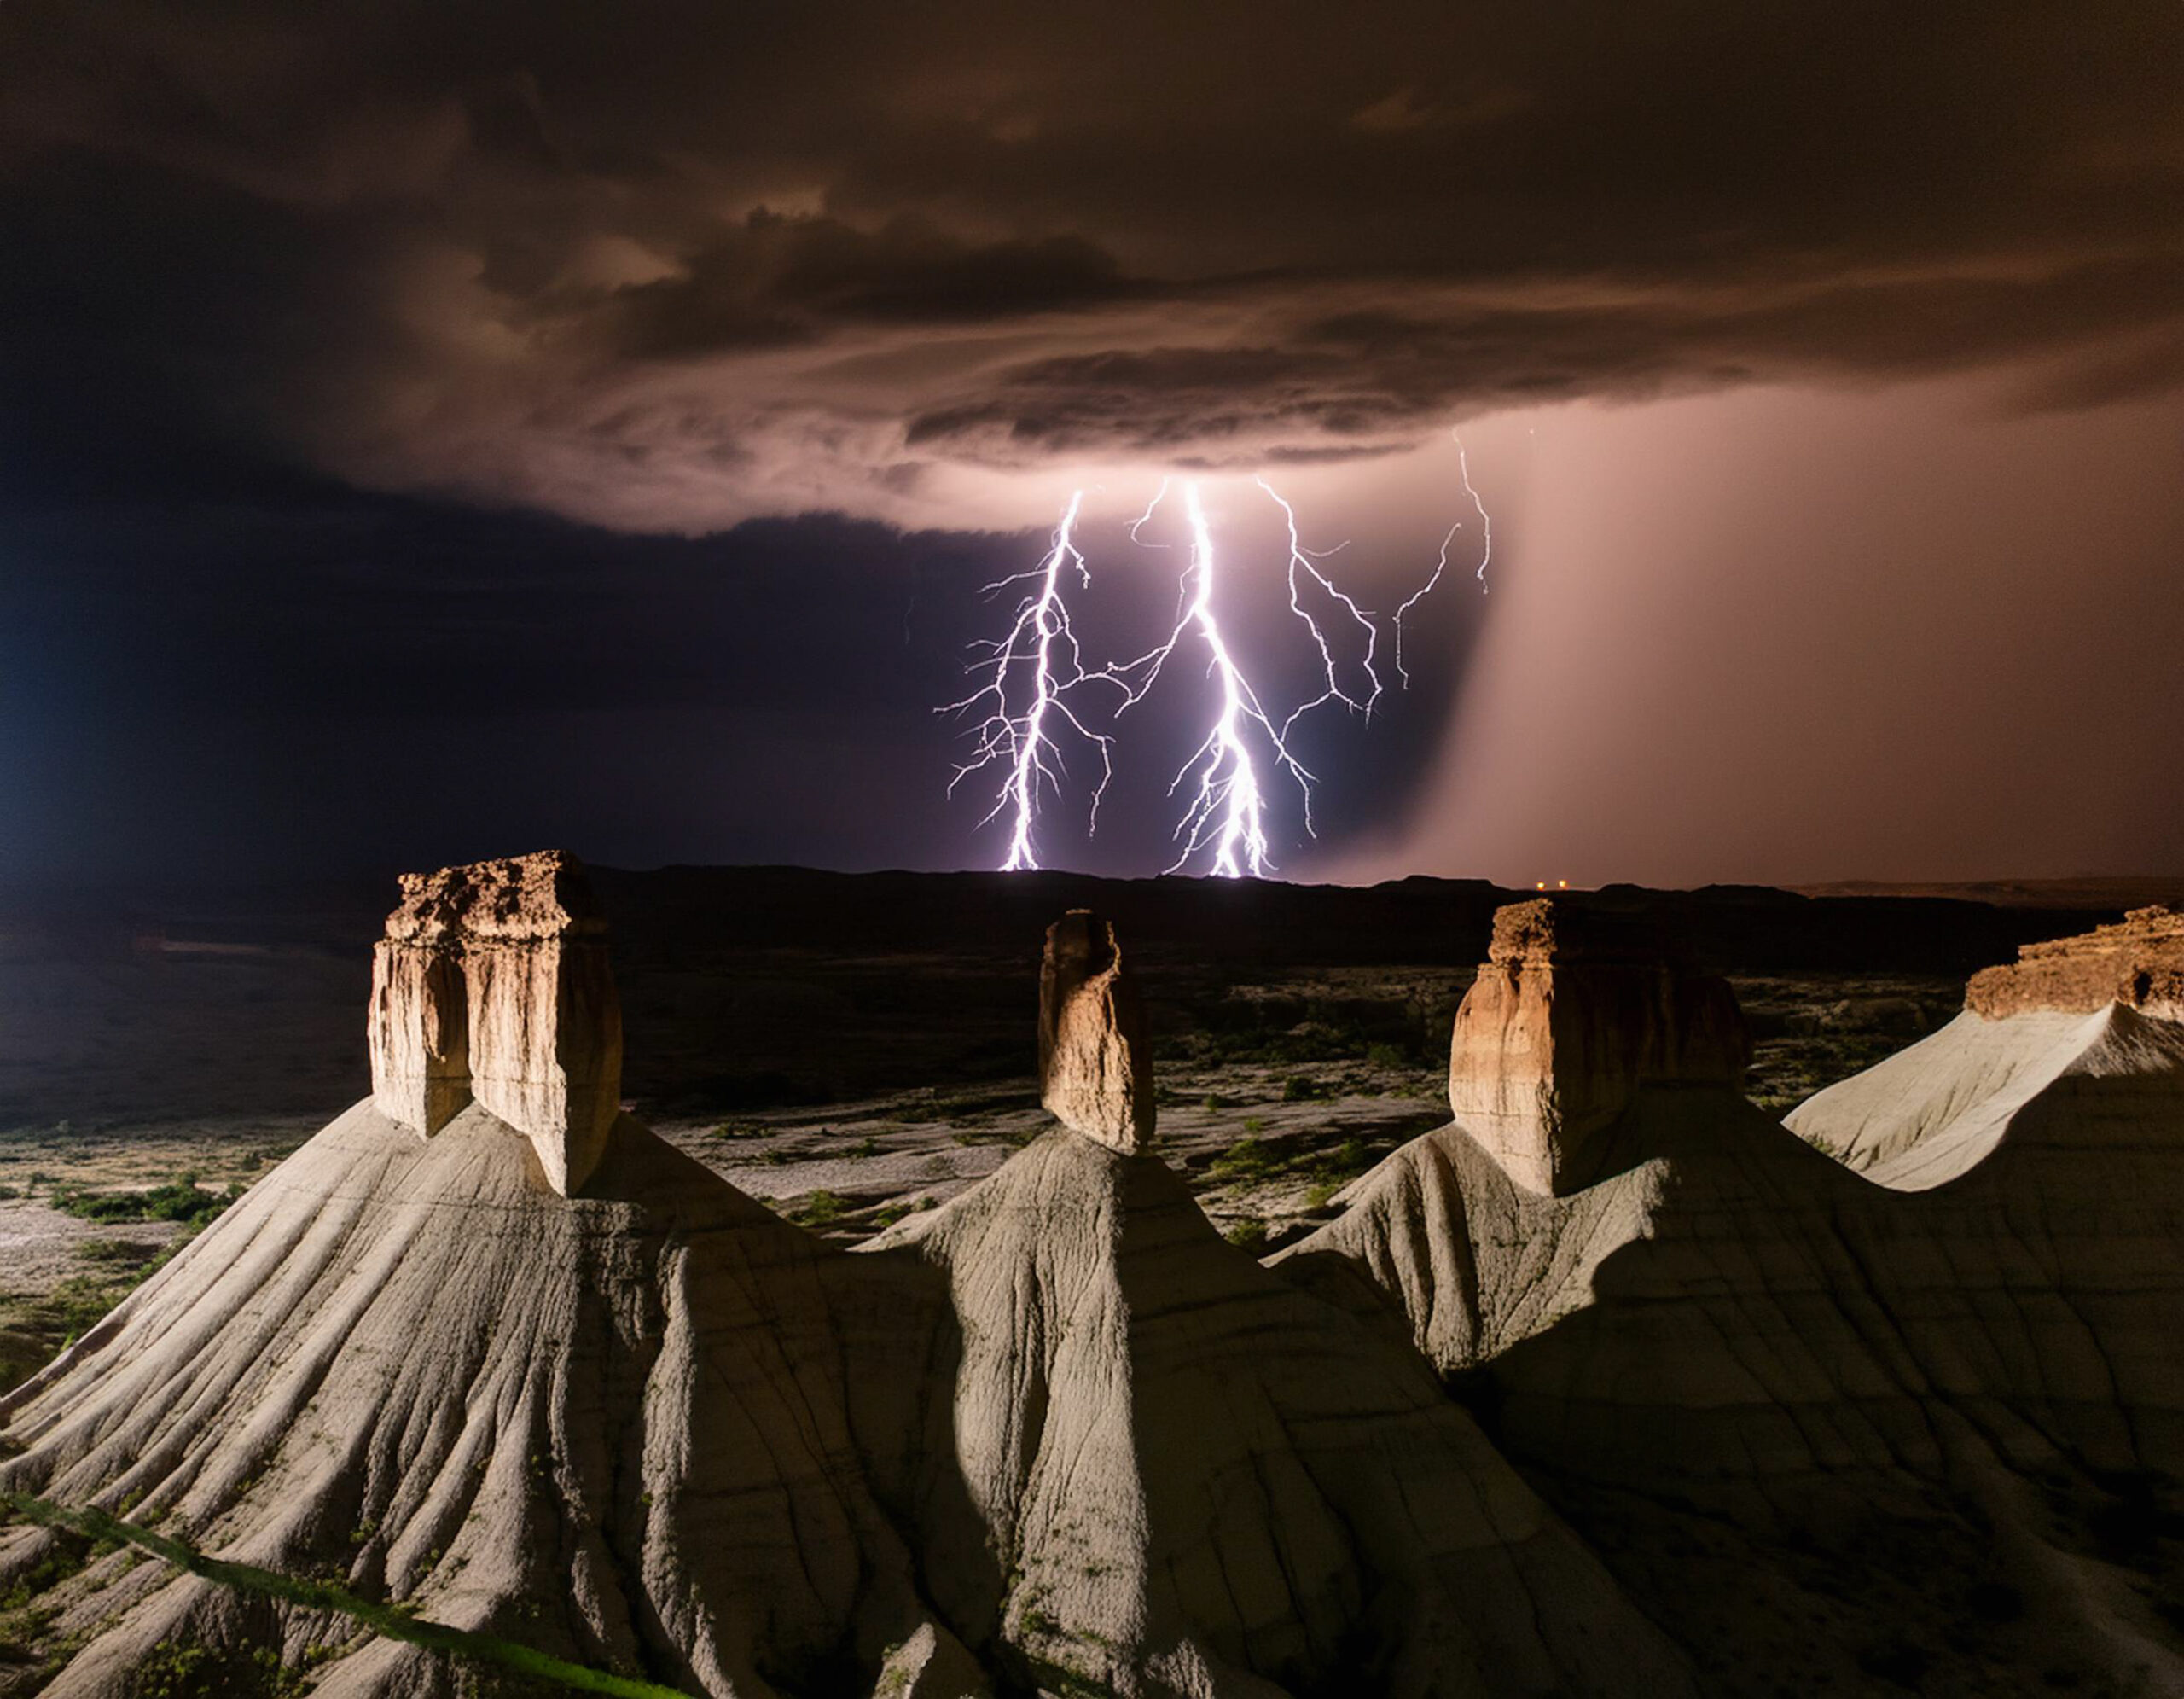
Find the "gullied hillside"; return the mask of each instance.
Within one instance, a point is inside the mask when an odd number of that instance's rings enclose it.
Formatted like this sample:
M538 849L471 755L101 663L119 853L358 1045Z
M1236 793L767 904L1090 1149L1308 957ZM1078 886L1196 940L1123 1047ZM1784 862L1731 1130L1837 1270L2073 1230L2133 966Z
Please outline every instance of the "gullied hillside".
M1058 1128L896 1243L851 1255L787 1225L616 1110L621 1039L600 922L572 862L544 855L412 880L377 954L371 1017L374 1092L281 1167L67 1355L0 1405L0 1491L115 1514L229 1564L337 1586L341 1596L694 1696L1155 1695L1678 1693L1688 1664L1487 1441L1409 1342L1298 1291L1219 1237L1155 1154L1142 1025L1111 932L1073 916L1050 939L1040 1053ZM0 1586L26 1602L0 1690L67 1695L438 1695L507 1690L506 1673L369 1629L355 1611L20 1522L0 1530Z
M1722 1016L1727 990L1579 907L1533 904L1503 911L1491 959L1456 1021L1449 1126L1414 1142L1352 1187L1349 1210L1282 1260L1298 1283L1401 1326L1485 1415L1496 1436L1725 1691L1854 1692L1877 1680L1934 1692L2184 1690L2176 1487L2184 1385L2175 1344L2184 1314L2184 1111L2175 1025L2122 1008L2062 1017L2094 1041L2055 1082L2056 1015L2028 1010L2016 1040L1983 1040L1978 1061L1920 1099L1893 1088L1908 1057L1834 1089L1795 1119L1817 1136L1832 1097L1898 1153L1939 1149L1963 1121L1948 1184L1913 1193L1875 1184L1827 1158L1742 1100L1742 1047ZM1978 1103L2048 1076L2000 1135ZM1941 1034L1920 1049L1960 1057L1962 1035Z

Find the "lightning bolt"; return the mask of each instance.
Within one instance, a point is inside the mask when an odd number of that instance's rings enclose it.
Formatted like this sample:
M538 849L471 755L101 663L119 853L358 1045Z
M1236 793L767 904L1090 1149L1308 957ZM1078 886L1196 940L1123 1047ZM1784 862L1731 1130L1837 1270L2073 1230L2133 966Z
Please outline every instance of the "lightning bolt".
M1461 520L1453 524L1443 539L1436 568L1427 582L1400 605L1394 617L1396 667L1406 689L1410 678L1403 663L1403 617L1438 585L1448 568L1449 550L1456 532L1465 523ZM1475 575L1483 594L1490 592L1485 576L1491 557L1491 519L1468 475L1467 459L1460 435L1451 433L1457 449L1460 474L1465 493L1470 497L1482 526L1483 549Z
M1190 800L1173 836L1183 846L1166 872L1176 872L1203 851L1211 848L1211 870L1220 876L1263 876L1272 870L1265 820L1266 794L1251 748L1252 727L1263 736L1275 765L1287 771L1299 787L1309 833L1312 774L1292 756L1286 742L1286 727L1277 727L1238 665L1220 627L1214 604L1217 558L1199 486L1194 480L1183 486L1192 552L1180 585L1180 614L1166 641L1136 660L1090 676L1112 681L1125 692L1118 715L1142 700L1186 634L1194 631L1205 649L1208 672L1217 683L1220 707L1204 739L1169 786L1171 796L1190 782ZM1165 484L1139 522L1148 521L1167 491Z
M1316 565L1316 561L1339 552L1345 544L1317 555L1302 547L1293 508L1262 478L1253 480L1259 488L1283 509L1288 541L1287 578L1290 610L1305 625L1321 659L1325 688L1320 695L1297 707L1283 722L1284 736L1299 717L1335 701L1368 718L1383 690L1382 682L1374 665L1379 636L1377 627L1351 598L1339 589ZM1309 577L1344 608L1365 633L1366 645L1362 667L1372 688L1362 704L1341 689L1332 650L1326 633L1299 601L1299 571Z
M1089 588L1092 573L1075 539L1084 492L1073 492L1039 566L985 586L986 596L1029 583L1006 636L977 644L967 672L983 679L978 689L938 713L976 716L971 758L956 768L947 794L973 775L999 766L1003 776L981 825L1007 816L1010 829L1002 871L1038 868L1033 831L1044 799L1060 795L1066 767L1059 739L1072 735L1097 752L1102 773L1090 797L1089 824L1095 829L1100 803L1112 777L1112 736L1091 730L1069 700L1082 686L1100 683L1119 690L1116 719L1144 700L1179 647L1194 638L1218 691L1218 707L1202 741L1170 782L1169 794L1188 790L1188 800L1173 836L1182 847L1169 873L1204 855L1216 876L1270 873L1267 780L1277 769L1298 786L1306 833L1312 834L1313 775L1292 753L1288 736L1302 716L1335 702L1369 719L1386 686L1377 667L1381 632L1372 614L1338 586L1320 563L1341 550L1305 548L1292 505L1261 477L1255 485L1281 509L1287 529L1286 573L1289 609L1305 627L1321 660L1321 690L1275 721L1238 661L1221 627L1216 602L1218 561L1198 481L1182 485L1190 540L1171 629L1164 641L1132 660L1087 669L1063 593L1071 571ZM1335 604L1363 634L1362 692L1345 689L1335 642L1307 604L1308 583ZM1460 521L1445 533L1432 576L1395 612L1394 666L1405 688L1410 678L1403 658L1403 620L1445 576ZM1484 592L1491 551L1491 520L1470 479L1464 446L1456 436L1460 478L1482 525L1483 549L1476 575ZM1139 547L1167 548L1141 537L1170 495L1171 481L1165 478L1126 533Z
M1063 765L1050 720L1056 717L1099 752L1103 774L1090 799L1089 820L1095 829L1099 803L1112 777L1112 738L1088 729L1064 698L1067 691L1089 679L1062 593L1066 567L1074 567L1086 586L1091 582L1089 565L1072 539L1084 492L1073 492L1040 567L987 585L982 593L990 596L1014 585L1032 582L1038 586L1020 601L1013 625L1005 637L979 643L985 657L967 666L967 672L988 675L980 689L937 711L945 714L980 713L971 759L957 768L946 790L950 796L967 777L999 764L1006 770L996 801L979 823L983 826L1007 813L1012 823L1003 871L1035 869L1039 865L1031 838L1043 784L1060 794ZM1030 701L1021 712L1012 712L1011 675L1030 669Z

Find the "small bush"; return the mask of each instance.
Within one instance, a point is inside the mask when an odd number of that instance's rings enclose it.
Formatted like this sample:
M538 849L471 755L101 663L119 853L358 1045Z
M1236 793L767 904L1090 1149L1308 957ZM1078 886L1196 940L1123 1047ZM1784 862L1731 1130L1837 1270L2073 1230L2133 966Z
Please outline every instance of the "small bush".
M1214 1176L1223 1178L1246 1179L1263 1178L1275 1172L1280 1167L1279 1158L1265 1143L1255 1138L1247 1138L1234 1143L1214 1160L1210 1171Z
M71 1188L58 1189L51 1200L56 1207L77 1218L98 1222L162 1220L201 1227L242 1195L243 1187L231 1184L223 1195L199 1188L193 1175L184 1175L166 1184L142 1191L96 1191Z
M1324 1095L1318 1083L1306 1076L1292 1074L1284 1080L1281 1096L1283 1102L1291 1103L1316 1100Z
M1231 1224L1226 1235L1228 1243L1255 1253L1264 1245L1268 1236L1268 1225L1259 1218L1246 1218Z
M1242 1124L1245 1131L1251 1134L1257 1134L1263 1132L1267 1125L1266 1118L1260 1115L1246 1117Z
M829 1190L819 1190L811 1193L791 1216L793 1220L807 1226L824 1225L838 1220L849 1208L847 1201Z
M1389 1069L1406 1069L1412 1065L1409 1053L1402 1046L1385 1042L1376 1042L1368 1045L1366 1051L1366 1061L1372 1066Z

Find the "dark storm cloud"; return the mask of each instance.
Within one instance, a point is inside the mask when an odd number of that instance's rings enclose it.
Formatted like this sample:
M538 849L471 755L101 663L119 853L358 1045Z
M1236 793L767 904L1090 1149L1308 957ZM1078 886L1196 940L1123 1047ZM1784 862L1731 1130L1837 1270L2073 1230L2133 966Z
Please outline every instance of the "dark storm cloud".
M1114 456L1199 466L1321 459L1396 448L1467 412L1565 396L1643 397L1768 379L1859 382L2042 356L2033 404L2059 406L2175 380L2184 322L2184 29L2168 4L1174 6L90 7L16 3L0 11L0 214L13 229L4 300L17 342L48 317L64 329L78 384L185 410L351 480L536 506L628 528L700 531L758 513L820 508L945 523L964 468Z

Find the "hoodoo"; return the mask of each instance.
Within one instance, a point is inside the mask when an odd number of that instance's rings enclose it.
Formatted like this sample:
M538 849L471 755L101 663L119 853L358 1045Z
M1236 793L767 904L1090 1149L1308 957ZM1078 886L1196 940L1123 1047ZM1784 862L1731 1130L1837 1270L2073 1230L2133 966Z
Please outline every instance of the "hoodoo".
M2151 907L2088 934L2024 947L2018 962L1984 969L1969 981L1964 1010L1943 1030L1862 1074L1820 1092L1791 1114L1789 1126L1877 1182L1900 1190L1932 1190L1967 1173L2009 1140L2022 1157L2042 1143L2133 1144L2155 1127L2184 1145L2184 914ZM2104 1184L2098 1172L2065 1178L2073 1190Z
M916 1562L872 1486L874 1468L899 1468L916 1430L890 1338L843 1319L873 1312L916 1340L938 1325L938 1285L909 1268L857 1267L614 1110L620 1046L601 922L572 858L542 854L410 878L378 957L371 1012L375 1091L292 1155L54 1365L0 1404L0 1489L122 1514L227 1562L340 1585L355 1596L604 1671L642 1674L679 1691L747 1699L843 1690L845 1679L924 1696L969 1656L920 1598ZM44 1691L60 1698L273 1692L305 1678L322 1695L442 1696L466 1690L477 1668L362 1629L355 1617L119 1552L83 1554L42 1527L0 1530L0 1586L37 1590L55 1644Z
M1721 979L1700 974L1649 928L1618 915L1541 899L1504 907L1495 915L1490 956L1458 1010L1450 1045L1449 1099L1455 1116L1517 1183L1532 1191L1562 1196L1605 1177L1614 1129L1641 1089L1686 1086L1740 1089L1750 1056L1749 1041L1733 996Z
M1496 1439L1582 1531L1598 1538L1618 1577L1728 1691L1784 1683L1769 1644L1800 1644L1798 1690L1858 1690L1867 1663L1910 1645L1932 1691L2026 1691L2046 1678L2126 1693L2184 1689L2184 1667L2159 1619L2184 1580L2148 1546L2146 1573L2127 1579L2094 1553L2117 1517L2175 1515L2184 1404L2168 1345L2184 1328L2184 1060L2175 1027L2125 1007L1962 1018L2046 1044L2048 1021L2105 1030L2097 1058L1978 1139L1951 1143L1953 1184L1920 1196L1873 1184L1813 1149L1742 1098L1733 1082L1740 1054L1725 989L1697 991L1671 956L1565 969L1566 920L1560 903L1503 910L1496 937L1513 946L1484 970L1456 1020L1456 1120L1406 1145L1348 1190L1346 1212L1276 1260L1305 1288L1393 1320L1492 1411ZM1926 1126L1977 1100L1979 1079L1942 1071L1926 1083ZM1885 1596L1840 1597L1826 1579L1832 1552L1891 1579ZM1837 1102L1918 1106L1900 1079L1836 1087ZM1968 1639L1955 1628L1984 1598L2007 1601L2008 1615ZM1830 1107L1825 1094L1798 1118L1808 1132ZM1866 1077L1900 1069L1935 1039Z
M1134 979L1125 972L1112 924L1086 911L1072 911L1047 930L1040 986L1039 1061L1043 1105L1065 1126L1119 1150L1133 1152L1151 1144L1156 1123L1155 1098L1142 1007Z
M370 1037L374 1104L392 1120L430 1137L472 1100L530 1138L549 1184L564 1196L580 1190L600 1163L619 1109L622 1039L619 1008L607 957L605 924L573 857L549 852L403 877L403 899L375 951Z

